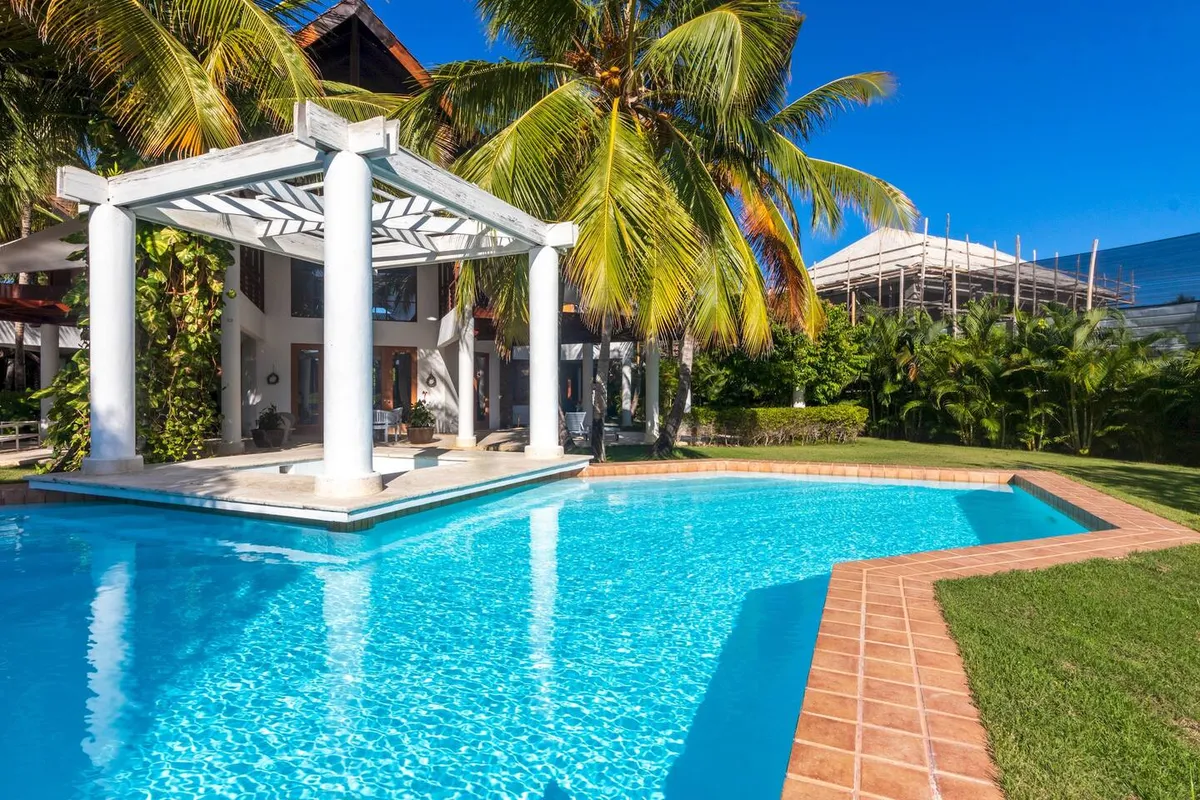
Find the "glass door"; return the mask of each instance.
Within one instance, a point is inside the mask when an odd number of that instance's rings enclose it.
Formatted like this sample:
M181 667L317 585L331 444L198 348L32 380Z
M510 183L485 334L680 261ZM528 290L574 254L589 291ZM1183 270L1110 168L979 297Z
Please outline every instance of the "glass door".
M473 389L474 389L475 419L475 426L486 429L490 423L490 386L489 382L490 362L488 353L475 353Z
M403 411L402 418L407 423L411 406L415 399L416 386L415 351L408 349L393 349L391 353L392 380L391 385L391 408Z
M297 425L317 425L321 423L323 372L321 347L317 345L293 345L293 411Z

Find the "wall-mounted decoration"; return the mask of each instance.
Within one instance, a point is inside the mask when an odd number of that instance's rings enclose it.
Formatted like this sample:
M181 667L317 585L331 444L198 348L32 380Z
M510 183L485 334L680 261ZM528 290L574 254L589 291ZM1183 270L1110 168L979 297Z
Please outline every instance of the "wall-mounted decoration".
M268 385L276 385L279 383L280 379L279 375L273 370L267 377L266 375L266 381Z

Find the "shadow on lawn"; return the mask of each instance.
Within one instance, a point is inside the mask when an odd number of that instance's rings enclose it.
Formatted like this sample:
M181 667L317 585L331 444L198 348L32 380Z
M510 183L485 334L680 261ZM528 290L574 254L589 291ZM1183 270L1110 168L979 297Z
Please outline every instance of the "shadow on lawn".
M743 800L776 800L781 792L829 579L827 574L800 581L754 590L746 595L734 627L722 647L715 672L689 729L683 752L671 767L663 791L668 800L738 799Z
M1104 464L1054 465L1055 469L1067 476L1121 491L1177 509L1191 515L1200 515L1200 481L1190 480L1180 474L1180 469L1166 465L1128 464Z

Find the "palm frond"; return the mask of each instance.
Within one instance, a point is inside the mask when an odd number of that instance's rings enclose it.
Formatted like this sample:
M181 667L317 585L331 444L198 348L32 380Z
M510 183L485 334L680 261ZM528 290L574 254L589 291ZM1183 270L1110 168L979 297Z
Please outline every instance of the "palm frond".
M580 290L584 315L594 325L607 316L623 320L633 317L633 299L649 286L656 306L653 310L640 309L646 335L656 335L667 320L681 315L691 287L686 280L700 251L692 221L656 162L647 136L614 102L577 186L567 217L579 223L579 237L568 263L567 276Z
M838 206L854 209L868 225L874 227L891 227L912 230L918 215L916 207L904 192L884 180L849 166L818 159L810 159L816 173L828 188Z
M789 104L772 117L771 126L803 142L814 134L825 129L837 114L858 105L865 106L889 96L895 91L895 78L888 72L865 72L836 79L807 93Z
M58 0L45 6L32 0L18 0L16 8L44 14L37 20L43 37L77 55L97 84L103 87L118 122L128 131L144 152L155 157L167 153L196 154L215 146L230 146L241 140L236 113L228 98L211 80L201 64L176 36L158 20L149 8L136 0Z
M801 19L788 5L772 0L731 0L679 22L677 26L651 42L640 59L639 67L650 77L654 88L685 97L702 107L708 105L718 112L725 112L736 106L749 109L780 101L785 88L784 80ZM721 122L718 115L712 122Z
M803 329L812 339L824 328L825 319L824 306L820 300L806 268L797 240L774 199L754 183L747 181L740 185L741 211L741 225L757 252L768 279L768 291L775 316L790 326Z
M477 0L477 8L484 21L489 37L493 42L501 40L511 45L524 55L555 62L573 46L580 37L587 38L586 33L597 28L600 20L600 4L583 0Z
M478 136L487 137L505 128L556 89L579 78L569 66L554 63L506 61L492 62L472 60L452 63L437 69L431 76L431 84L422 92L437 102L437 107L453 109L450 117L457 133L465 137Z
M507 126L466 154L455 165L456 172L492 193L534 215L546 219L560 219L564 197L580 167L581 156L596 133L595 110L588 85L581 81L571 81L556 88L537 101Z
M673 138L665 150L663 162L678 195L704 237L706 257L699 265L702 271L697 288L693 329L698 340L705 345L725 349L740 345L752 355L770 350L772 340L764 279L756 258L711 170L690 138L678 129L672 128Z

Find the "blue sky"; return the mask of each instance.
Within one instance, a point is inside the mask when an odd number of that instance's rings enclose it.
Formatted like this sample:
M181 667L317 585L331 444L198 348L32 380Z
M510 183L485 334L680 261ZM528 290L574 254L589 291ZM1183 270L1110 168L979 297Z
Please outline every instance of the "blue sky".
M1021 234L1023 255L1037 247L1039 257L1088 249L1095 236L1107 247L1200 231L1200 1L1193 0L1145 0L1137 4L1070 0L1017 0L1004 4L942 0L900 3L871 0L813 0L799 4L806 17L793 64L793 95L851 72L882 68L897 74L900 90L891 102L846 115L809 147L812 154L869 170L903 188L930 219L931 232L944 233L946 212L952 215L951 235L1012 247L1014 234ZM429 66L455 59L503 56L503 49L488 47L472 2L457 0L417 3L406 0L373 0L372 6L420 61ZM862 234L862 226L853 222L837 240L821 234L806 237L804 248L811 263Z

